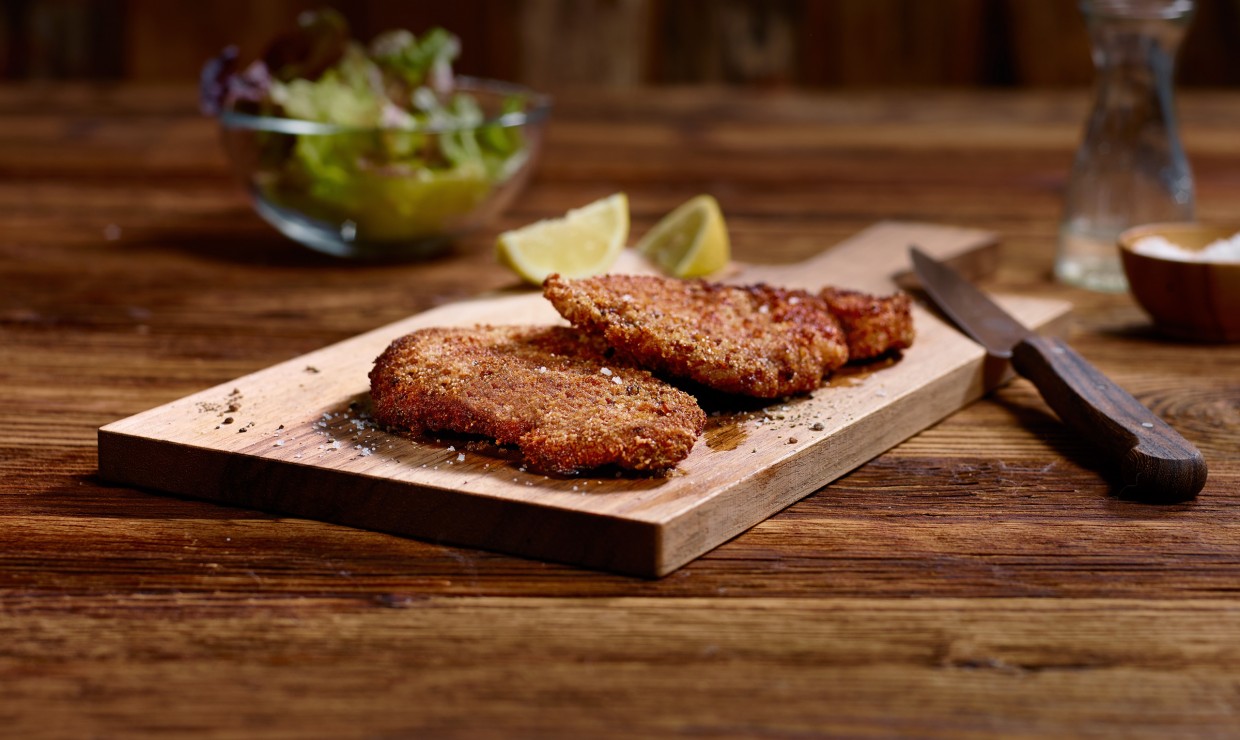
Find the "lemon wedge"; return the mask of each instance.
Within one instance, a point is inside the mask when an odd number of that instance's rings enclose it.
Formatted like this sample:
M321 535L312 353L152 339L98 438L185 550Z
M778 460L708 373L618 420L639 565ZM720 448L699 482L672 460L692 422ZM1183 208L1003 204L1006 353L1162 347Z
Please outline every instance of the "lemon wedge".
M705 276L726 267L730 259L730 244L725 222L717 201L712 196L703 194L690 199L660 220L637 244L637 250L664 272L675 277L686 278Z
M500 234L497 243L497 255L501 263L511 268L526 281L540 285L549 274L556 273L571 278L587 277L605 273L620 255L628 238L629 226L629 212L627 195L618 193L568 212L562 217L543 220Z

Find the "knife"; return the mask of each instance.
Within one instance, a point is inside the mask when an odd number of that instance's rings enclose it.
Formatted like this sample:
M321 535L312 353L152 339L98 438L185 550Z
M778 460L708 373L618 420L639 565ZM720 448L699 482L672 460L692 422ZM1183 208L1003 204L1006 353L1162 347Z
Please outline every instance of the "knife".
M1060 339L1040 336L1023 326L955 270L911 246L910 251L915 272L924 290L952 321L994 357L1010 360L1014 371L1031 381L1054 412L1078 433L1095 444L1121 476L1120 496L1153 502L1171 502L1192 499L1203 487L1207 477L1207 465L1199 450Z

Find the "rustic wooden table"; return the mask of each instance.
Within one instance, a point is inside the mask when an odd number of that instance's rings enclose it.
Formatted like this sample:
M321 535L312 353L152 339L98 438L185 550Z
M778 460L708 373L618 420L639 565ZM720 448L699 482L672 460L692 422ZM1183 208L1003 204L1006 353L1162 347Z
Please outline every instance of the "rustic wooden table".
M1049 281L1061 190L1086 108L1085 93L816 96L684 90L561 94L537 178L503 220L447 257L422 264L377 266L336 262L284 241L251 213L188 89L0 89L0 625L0 726L13 737L348 736L914 736L1231 735L1240 720L1240 346L1195 346L1161 339L1127 295L1091 295ZM911 219L991 229L1003 235L1003 266L987 288L1074 301L1074 345L1204 450L1211 476L1197 502L1163 507L1121 501L1109 493L1084 442L1060 426L1028 383L1017 381L660 581L638 580L108 486L96 476L98 426L434 306L509 284L487 247L495 232L619 190L630 193L636 231L690 195L712 191L722 202L740 260L777 263L806 257L880 219ZM1240 220L1240 95L1186 95L1180 105L1203 218Z

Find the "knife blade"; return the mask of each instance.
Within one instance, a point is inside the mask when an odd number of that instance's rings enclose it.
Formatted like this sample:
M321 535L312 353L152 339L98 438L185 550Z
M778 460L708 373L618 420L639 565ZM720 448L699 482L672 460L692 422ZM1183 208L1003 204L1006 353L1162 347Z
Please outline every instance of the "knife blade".
M1154 502L1171 502L1191 499L1204 487L1208 467L1200 451L1143 404L1111 380L1059 338L1038 336L1009 315L973 284L951 268L911 246L910 251L915 273L926 293L951 320L995 358L1009 359L1015 372L1031 381L1062 421L1092 442L1121 477L1119 496Z

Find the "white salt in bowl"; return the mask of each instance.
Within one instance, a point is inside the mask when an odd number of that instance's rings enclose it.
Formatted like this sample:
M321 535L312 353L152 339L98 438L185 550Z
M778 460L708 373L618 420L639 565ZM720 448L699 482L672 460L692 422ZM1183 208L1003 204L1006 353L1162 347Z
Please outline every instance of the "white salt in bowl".
M1120 254L1131 293L1161 331L1171 336L1199 341L1222 342L1240 342L1240 257L1234 256L1240 246L1216 244L1240 234L1240 228L1185 222L1141 225L1123 232L1119 238Z

